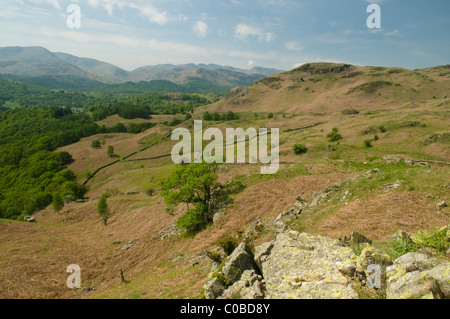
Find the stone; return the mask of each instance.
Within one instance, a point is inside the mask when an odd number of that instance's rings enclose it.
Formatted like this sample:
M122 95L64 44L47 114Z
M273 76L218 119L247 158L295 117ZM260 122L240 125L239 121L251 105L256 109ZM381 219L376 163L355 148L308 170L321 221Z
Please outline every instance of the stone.
M25 218L24 216L24 221L32 223L36 222L35 218L32 216L26 216Z
M134 246L133 241L129 241L128 243L124 245L121 249L122 250L126 251L132 249Z
M230 279L233 282L239 280L243 272L247 270L253 270L257 267L254 258L253 254L249 246L245 243L241 243L233 252L227 259L222 270L223 275Z
M260 269L262 269L262 264L266 259L274 246L274 242L272 241L263 244L257 247L256 246L254 257L255 262L259 268Z
M436 279L436 280L443 295L445 299L450 299L450 263L445 263L437 266L430 270L425 271L425 273Z
M262 272L266 286L266 299L358 299L358 294L348 284L348 279L339 271L346 265L356 266L356 257L350 248L343 247L335 240L328 238L290 231L278 235L273 243L257 249L257 256L262 267ZM271 253L266 255L263 251Z
M205 299L216 299L220 296L222 295L225 290L225 287L216 276L214 278L206 283L203 288L204 288L204 295Z
M388 299L441 299L445 296L442 290L446 291L448 276L449 265L445 264L436 268L436 266L443 264L442 260L418 252L416 253L409 253L400 257L394 261L393 265L387 268L387 285L386 294ZM440 282L435 278L438 277Z
M264 298L264 290L262 282L262 277L257 274L254 270L246 270L242 275L240 280L236 282L223 293L218 299L260 299Z
M379 266L381 271L381 287L383 290L386 286L387 277L386 274L386 268L393 264L392 258L388 255L382 252L371 246L364 248L359 257L357 264L357 268L360 272L364 272L363 278L369 278L371 274L369 274L368 270L369 266L374 265Z
M247 231L248 233L253 232L258 232L262 225L263 225L261 220L257 220L252 223L251 224L248 228Z
M447 203L444 201L440 201L440 202L436 204L436 208L439 210L441 210L446 207L447 207Z

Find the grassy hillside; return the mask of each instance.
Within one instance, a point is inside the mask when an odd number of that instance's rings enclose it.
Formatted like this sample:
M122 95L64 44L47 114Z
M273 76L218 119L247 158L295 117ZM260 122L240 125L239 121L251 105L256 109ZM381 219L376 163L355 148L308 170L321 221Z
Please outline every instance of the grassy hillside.
M168 155L175 143L164 138L174 129L162 123L173 119L174 115L159 115L147 120L158 125L140 134L113 133L91 136L57 150L70 152L75 161L67 167L74 171L79 180L85 180L95 170L116 160L108 157L105 149L113 145L120 161L100 171L86 183L88 202L67 204L59 214L49 207L35 214L36 224L0 220L0 278L6 288L0 291L0 297L103 298L199 298L212 262L204 252L217 249L219 239L229 236L241 236L252 222L260 219L265 225L280 213L289 209L299 197L309 199L313 194L338 183L327 200L310 209L291 225L298 230L338 238L357 231L376 241L377 246L392 245L392 236L400 229L413 233L422 229L435 230L449 223L450 211L448 207L438 210L435 205L442 200L449 202L450 150L449 142L450 80L447 66L413 71L395 68L362 67L337 64L308 64L291 71L266 78L245 89L235 90L219 102L196 109L191 120L176 114L182 122L179 126L193 130L193 120L202 118L204 112L225 112L231 110L239 115L239 120L219 122L204 122L204 129L211 127L276 128L280 129L280 171L274 175L261 175L259 165L222 165L219 170L219 182L241 181L246 186L243 191L232 196L233 200L217 222L195 236L177 235L163 239L158 234L163 231L170 233L170 226L187 211L185 204L168 211L160 194L161 182L176 168ZM82 266L82 288L96 287L90 291L65 289L66 267L73 262ZM97 212L98 198L106 192L111 195L108 200L113 215L105 228ZM250 242L257 244L272 239L273 233L266 231L254 233ZM295 144L303 144L308 149L305 155L296 155L293 150ZM115 115L97 123L111 125L124 120ZM343 139L330 142L328 136L336 127ZM92 149L92 140L105 141L100 149ZM126 282L121 283L120 270L124 271ZM127 243L133 244L132 249L122 250ZM151 188L155 192L149 196L145 193ZM26 280L31 273L34 280Z

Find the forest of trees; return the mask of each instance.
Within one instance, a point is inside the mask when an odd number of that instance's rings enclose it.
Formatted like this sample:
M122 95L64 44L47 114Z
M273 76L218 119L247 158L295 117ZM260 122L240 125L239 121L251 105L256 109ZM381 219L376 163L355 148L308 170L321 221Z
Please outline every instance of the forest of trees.
M127 119L132 119L141 118L146 119L150 118L150 115L167 114L175 115L176 113L181 114L192 113L194 108L209 104L213 102L204 96L188 94L173 94L149 93L126 99L124 99L118 102L98 105L90 108L89 110L92 114L92 118L97 121L103 120L109 116L117 114L121 117Z
M86 191L83 187L77 184L74 173L67 169L66 165L72 161L72 156L66 152L53 152L56 148L76 142L81 138L98 133L99 127L88 115L73 114L68 110L57 108L22 108L0 113L0 218L16 218L23 215L27 215L44 208L52 203L55 192L66 198L82 198Z
M120 122L111 127L101 126L95 122L116 114L125 119L151 119L151 115L160 114L186 114L187 118L197 107L211 103L217 98L210 94L208 98L200 94L172 93L148 93L145 89L149 84L144 83L99 87L96 91L52 90L38 85L0 78L0 218L20 219L44 208L53 203L55 208L61 206L60 199L70 201L82 198L87 190L77 183L75 174L66 167L74 160L68 152L54 152L57 148L78 142L81 138L103 133L140 133L156 125L155 123L132 123L127 126ZM127 87L136 89L130 94L115 94L114 90L122 90ZM174 120L170 125L178 125L181 120ZM77 109L81 113L73 113L72 108ZM158 83L164 87L168 83Z

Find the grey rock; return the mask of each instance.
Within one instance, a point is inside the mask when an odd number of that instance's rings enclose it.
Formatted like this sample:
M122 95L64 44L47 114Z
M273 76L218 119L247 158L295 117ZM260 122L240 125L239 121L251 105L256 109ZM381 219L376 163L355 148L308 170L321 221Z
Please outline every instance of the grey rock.
M227 259L222 270L223 275L224 275L234 282L240 279L243 272L247 270L253 270L257 267L254 261L254 257L252 252L248 245L242 242Z
M346 265L356 266L356 257L350 248L343 247L335 240L328 238L290 231L277 236L269 255L262 253L268 251L270 246L262 247L256 250L262 266L261 270L265 280L266 298L271 299L353 299L357 299L358 295L348 284L348 280L339 270ZM260 256L267 256L262 261Z
M214 277L214 278L206 283L203 288L204 288L204 293L205 299L216 299L220 296L222 295L225 290L225 286L220 282L218 278Z
M218 299L260 299L264 298L264 290L263 285L261 281L262 277L256 274L255 270L246 270L242 275L240 280L236 282L223 293Z
M436 279L436 280L443 295L445 299L450 299L450 263L444 263L437 266L430 270L425 271L425 273Z
M446 263L439 259L418 252L416 253L409 253L400 257L394 261L393 265L387 268L387 285L386 294L388 299L441 299L448 295L450 264Z
M447 207L447 203L444 201L440 201L440 202L436 204L436 209L437 207L440 211L441 210L446 207Z
M32 216L26 216L25 218L24 216L24 221L32 223L36 222L35 218Z

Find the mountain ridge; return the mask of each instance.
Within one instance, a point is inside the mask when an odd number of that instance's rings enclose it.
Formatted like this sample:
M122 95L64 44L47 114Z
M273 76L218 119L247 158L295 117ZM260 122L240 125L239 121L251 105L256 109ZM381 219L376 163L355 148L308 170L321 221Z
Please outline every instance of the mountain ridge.
M197 80L206 80L216 85L231 87L250 84L267 76L284 71L280 70L258 67L248 70L214 64L183 64L179 65L165 64L142 66L130 72L110 63L86 57L79 57L71 54L60 52L52 52L42 47L20 47L0 47L0 75L19 79L26 78L34 78L39 82L41 77L53 77L52 89L58 81L64 82L71 78L73 82L83 79L109 84L161 80L166 80L178 84L185 84ZM91 81L87 86L96 84ZM66 79L60 79L56 77L66 77Z

